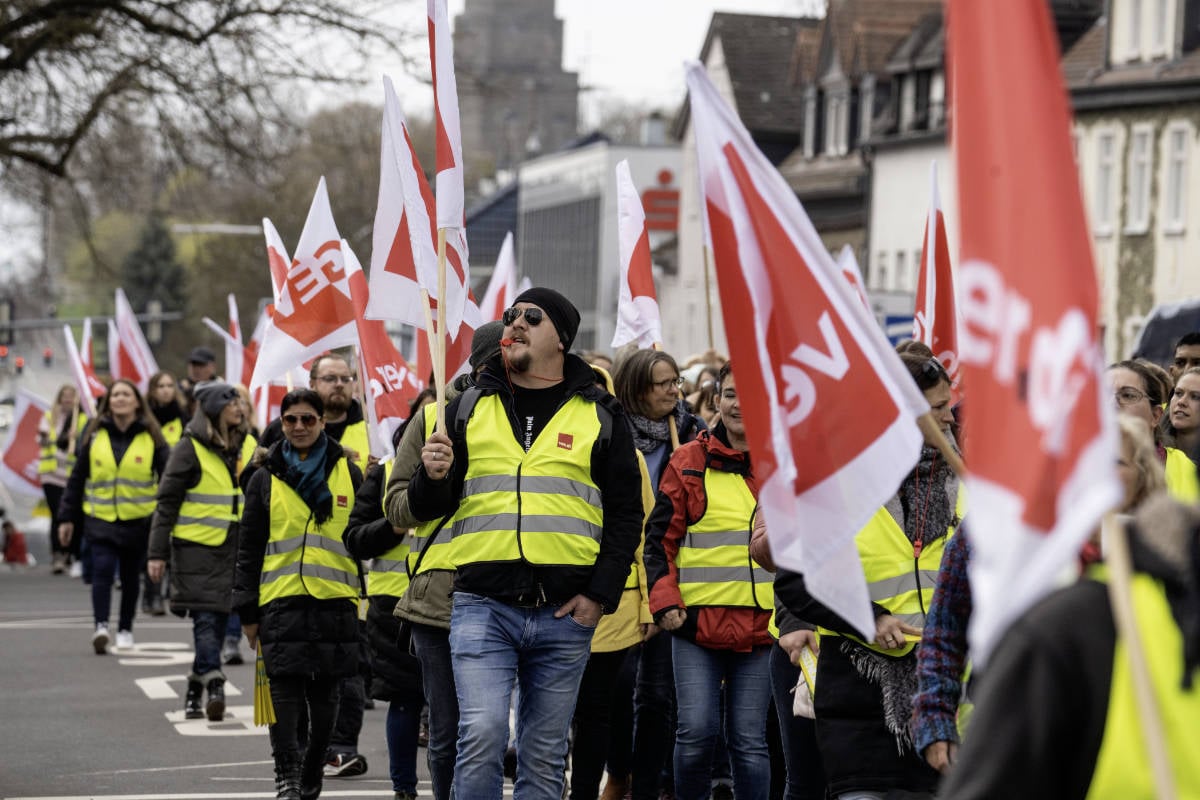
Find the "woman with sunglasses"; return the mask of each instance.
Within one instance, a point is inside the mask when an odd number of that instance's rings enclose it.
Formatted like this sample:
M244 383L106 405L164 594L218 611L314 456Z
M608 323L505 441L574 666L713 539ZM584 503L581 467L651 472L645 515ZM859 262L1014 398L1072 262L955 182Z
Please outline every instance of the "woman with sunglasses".
M309 388L289 392L280 403L283 440L272 445L261 467L250 477L242 519L234 582L233 607L238 613L251 649L260 641L276 717L269 730L275 766L277 797L292 800L315 798L320 795L325 756L335 721L340 679L357 671L360 659L356 601L361 592L359 567L341 542L363 476L338 444L325 434L321 396ZM307 717L308 731L298 729ZM307 741L302 755L299 743Z
M940 774L917 753L910 728L914 696L917 690L917 649L937 583L938 570L948 543L957 532L963 512L957 478L931 439L927 436L915 468L904 478L897 492L856 535L855 542L871 595L876 621L875 635L867 639L808 592L802 575L782 570L776 573L775 591L788 610L801 620L818 625L821 636L814 701L818 744L831 798L875 800L899 795L915 800L934 797ZM937 360L905 351L900 358L931 407L932 416L948 437L953 424L950 379Z
M1164 396L1162 386L1151 369L1138 360L1127 360L1111 364L1106 373L1118 412L1138 417L1147 423L1154 435L1154 443L1160 461L1164 468L1168 494L1183 502L1194 503L1200 500L1200 484L1197 479L1196 466L1182 450L1164 444L1160 423L1164 414Z
M110 639L109 620L114 571L120 570L121 591L116 648L129 650L134 644L132 632L152 515L156 505L156 492L169 452L159 427L136 386L126 379L117 379L100 400L96 417L89 422L81 437L77 458L60 503L58 535L63 546L68 545L79 527L92 553L93 572L91 592L95 627L91 642L96 655L106 654Z

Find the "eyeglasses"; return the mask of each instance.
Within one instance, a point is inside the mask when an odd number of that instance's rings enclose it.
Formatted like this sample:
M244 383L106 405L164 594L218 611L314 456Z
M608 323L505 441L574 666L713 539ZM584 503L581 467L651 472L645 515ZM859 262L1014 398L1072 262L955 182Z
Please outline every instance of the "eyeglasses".
M1114 396L1116 401L1119 406L1131 406L1140 402L1148 398L1147 394L1141 391L1131 387L1123 387L1114 391Z
M347 376L327 375L317 377L322 382L331 385L339 383L344 384L353 384L356 380L356 376L351 375Z
M293 427L299 424L305 427L312 427L316 425L320 418L316 415L312 414L302 414L296 415L290 414L282 415L282 422L287 425Z
M673 386L677 388L682 386L684 382L683 377L675 377L677 378L667 379L662 381L652 382L652 386L665 391L669 390Z
M541 308L531 307L522 309L514 306L507 309L503 312L502 321L505 326L511 326L523 314L526 321L530 326L538 326L543 320L545 315Z

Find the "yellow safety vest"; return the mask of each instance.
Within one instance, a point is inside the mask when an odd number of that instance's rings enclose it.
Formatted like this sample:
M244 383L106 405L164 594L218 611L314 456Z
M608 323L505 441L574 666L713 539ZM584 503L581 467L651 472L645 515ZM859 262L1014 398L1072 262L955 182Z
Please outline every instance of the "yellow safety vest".
M182 437L184 431L184 427L182 418L175 418L162 425L161 430L164 439L169 446L173 446L179 442Z
M451 522L444 516L421 524L414 529L411 536L410 547L407 557L407 572L411 577L435 570L454 571L455 565L452 556L452 538L449 532L442 532L430 543L433 533ZM436 408L434 404L427 404L423 409L426 440L431 435L436 423Z
M1165 477L1167 489L1170 495L1181 502L1189 504L1200 502L1200 483L1198 479L1196 465L1184 452L1174 448L1166 448Z
M534 565L586 566L594 564L599 551L603 522L600 492L591 475L591 454L602 428L595 404L574 395L562 404L527 452L514 437L506 410L497 395L481 396L465 429L469 458L460 505L453 524L452 559L456 565L522 561Z
M290 596L308 596L320 599L348 599L354 602L358 595L358 565L345 549L341 538L349 517L354 498L354 491L347 460L344 456L339 460L328 480L332 501L332 517L323 524L315 524L310 508L289 485L275 476L271 476L270 529L260 580L259 605L264 605L278 598Z
M676 557L679 589L685 606L747 607L773 611L773 575L750 558L749 547L757 503L743 476L706 467L704 474L706 508L702 517L689 525Z
M919 552L886 508L880 508L856 536L855 541L871 601L885 607L890 614L910 626L924 628L926 615L931 603L945 546L958 529L954 524L948 527L946 536L922 545ZM886 649L850 636L855 640L884 655L898 657L906 655L916 647L917 641L907 641L902 648ZM961 484L955 509L960 520L965 510L965 492ZM835 631L819 628L820 634L841 635Z
M346 426L339 441L343 447L355 451L356 456L352 461L365 472L370 451L368 432L366 421L360 421Z
M116 461L108 431L101 427L96 433L90 448L90 473L84 491L84 512L91 517L109 522L139 519L151 516L156 506L156 493L157 483L152 470L155 447L154 440L148 432L139 432L132 440L118 465Z
M239 519L243 498L235 476L231 476L223 459L206 445L193 439L193 445L201 471L200 481L188 490L180 507L177 522L172 534L175 538L217 548L225 543L230 523ZM236 475L240 475L243 467L250 461L257 443L252 435L247 434L243 442L236 469Z
M409 585L408 565L407 560L410 556L411 538L406 535L400 539L398 544L373 560L367 578L368 597L383 595L400 598ZM383 465L384 471L383 485L386 489L395 462L392 458ZM386 518L386 503L382 503L386 496L386 490L381 495L381 503L384 507L384 514Z
M58 450L56 442L62 428L54 431L51 418L51 410L44 413L44 418L50 427L49 436L49 442L39 450L38 475L50 474L59 471L69 474L73 468L76 461L75 453L73 448L65 452ZM82 411L76 411L76 419L75 438L77 442L86 426L88 418Z
M1162 720L1176 796L1183 799L1200 797L1200 686L1194 685L1190 691L1182 688L1184 647L1181 633L1173 617L1161 582L1148 575L1134 573L1131 586L1136 620L1146 652L1153 690ZM1104 733L1087 799L1120 798L1124 800L1151 800L1157 796L1148 760L1126 644L1119 636L1115 645L1112 679ZM1099 564L1088 571L1091 577L1104 582L1108 572Z

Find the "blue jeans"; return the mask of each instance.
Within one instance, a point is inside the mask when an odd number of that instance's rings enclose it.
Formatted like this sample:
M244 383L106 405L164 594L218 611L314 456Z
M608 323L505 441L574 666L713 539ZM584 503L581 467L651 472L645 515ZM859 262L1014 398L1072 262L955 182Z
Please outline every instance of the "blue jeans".
M740 800L768 800L770 785L770 762L766 740L767 707L770 702L769 665L769 646L758 646L748 653L710 649L675 636L671 641L677 697L678 721L674 761L676 800L705 800L710 794L712 765L721 729L722 683L725 687L727 740L736 798Z
M419 700L409 705L401 701L389 701L386 721L386 737L389 756L389 769L393 792L407 792L414 795L417 793L417 777L416 763L421 711L421 705Z
M514 678L520 688L517 709L517 778L513 796L519 800L561 800L569 729L594 630L577 622L571 617L555 618L556 607L516 607L470 593L457 592L454 596L450 635L451 654L460 713L458 751L454 777L455 797L465 800L499 800L502 796L502 764L508 736L508 713Z
M195 654L193 665L193 674L196 679L206 682L213 677L221 676L221 657L220 653L228 617L225 613L213 611L191 611L190 615L193 622L193 634ZM215 672L219 675L210 675Z
M423 690L429 711L429 730L426 756L435 800L449 800L457 750L457 736L459 716L458 703L450 651L449 631L413 622L411 629L412 646L421 668Z

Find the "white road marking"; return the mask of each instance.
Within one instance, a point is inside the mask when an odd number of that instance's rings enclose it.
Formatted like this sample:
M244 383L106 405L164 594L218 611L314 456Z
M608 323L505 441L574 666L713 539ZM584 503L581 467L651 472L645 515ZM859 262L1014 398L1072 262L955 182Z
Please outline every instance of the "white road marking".
M189 664L194 660L194 653L188 644L173 642L155 642L149 643L135 644L132 649L115 649L111 652L119 656L119 663L123 665L156 667Z
M223 722L210 722L206 719L186 719L184 710L167 711L164 715L174 726L177 732L185 736L231 736L268 735L268 726L255 726L253 720L253 705L244 706L226 706Z

